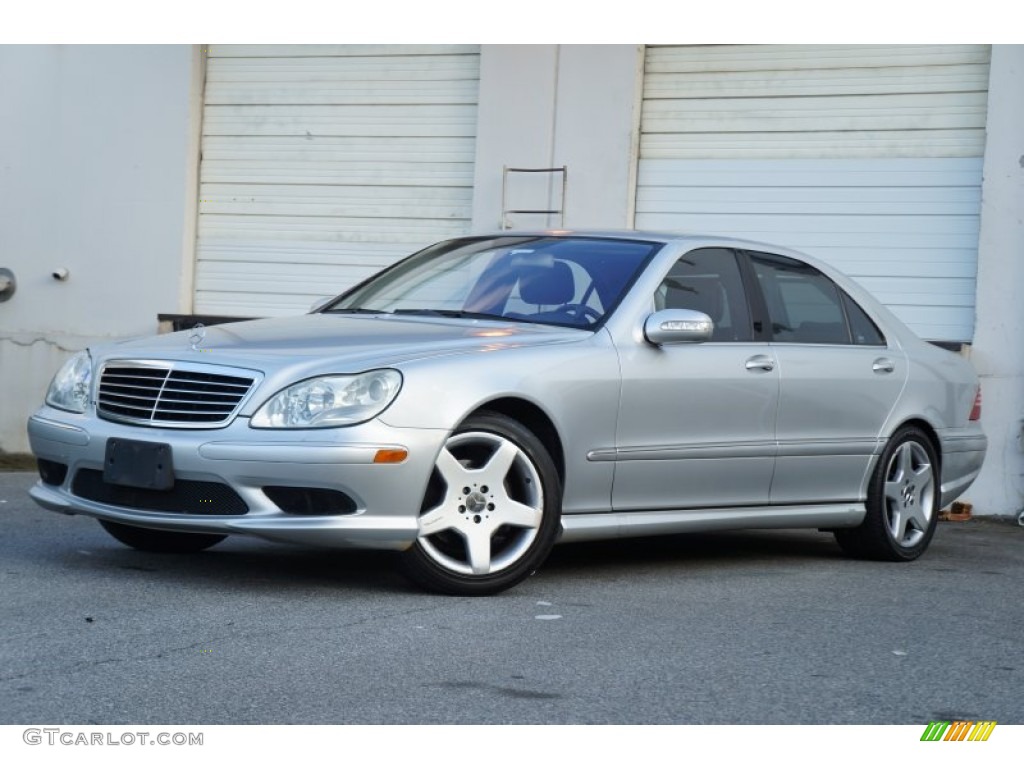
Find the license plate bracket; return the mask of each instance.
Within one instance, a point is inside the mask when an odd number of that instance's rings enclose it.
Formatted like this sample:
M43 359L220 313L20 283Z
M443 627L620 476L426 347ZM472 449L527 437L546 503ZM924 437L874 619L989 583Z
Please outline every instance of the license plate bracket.
M170 490L174 484L173 464L171 446L167 444L118 438L108 438L106 445L103 478L105 482L116 485L153 490Z

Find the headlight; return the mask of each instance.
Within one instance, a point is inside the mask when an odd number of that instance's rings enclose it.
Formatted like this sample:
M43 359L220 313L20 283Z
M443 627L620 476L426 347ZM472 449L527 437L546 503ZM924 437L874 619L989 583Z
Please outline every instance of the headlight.
M369 420L385 410L397 396L402 384L402 377L398 371L386 369L373 371L353 376L323 376L297 383L277 393L261 407L251 419L250 426L257 428L300 428L345 426Z
M45 399L47 404L60 409L77 413L84 413L88 404L91 384L92 366L92 359L86 350L76 354L64 363L52 380Z

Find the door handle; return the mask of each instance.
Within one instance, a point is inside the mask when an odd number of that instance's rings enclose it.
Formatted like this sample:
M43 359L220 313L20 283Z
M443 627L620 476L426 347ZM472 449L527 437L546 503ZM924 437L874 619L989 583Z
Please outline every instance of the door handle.
M775 365L775 361L766 355L755 355L747 360L745 364L746 371L761 371L765 372L772 371Z
M872 368L875 373L892 373L895 368L895 363L891 359L885 358L879 358L874 361Z

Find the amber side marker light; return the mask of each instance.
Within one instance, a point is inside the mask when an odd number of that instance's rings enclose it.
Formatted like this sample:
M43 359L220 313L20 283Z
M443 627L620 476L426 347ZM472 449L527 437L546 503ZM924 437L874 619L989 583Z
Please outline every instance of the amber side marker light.
M404 449L381 449L376 452L374 459L374 464L394 464L403 462L408 456L408 451Z
M982 405L982 395L980 385L976 388L976 394L972 408L969 417L969 421L977 421L981 419Z

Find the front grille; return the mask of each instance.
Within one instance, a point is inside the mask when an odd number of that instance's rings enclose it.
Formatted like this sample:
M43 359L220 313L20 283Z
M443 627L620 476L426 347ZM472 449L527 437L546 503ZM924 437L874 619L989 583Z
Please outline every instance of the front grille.
M173 488L165 491L143 489L106 483L103 478L103 472L98 470L82 469L75 474L71 493L84 499L120 507L150 511L202 515L245 515L249 510L248 505L231 487L223 483L200 481L176 480Z
M113 363L105 366L101 374L98 393L98 415L108 420L157 425L208 427L224 424L231 418L254 384L254 376L232 375L191 368L181 368L173 365Z

